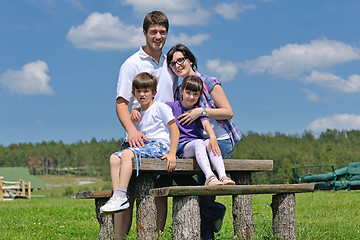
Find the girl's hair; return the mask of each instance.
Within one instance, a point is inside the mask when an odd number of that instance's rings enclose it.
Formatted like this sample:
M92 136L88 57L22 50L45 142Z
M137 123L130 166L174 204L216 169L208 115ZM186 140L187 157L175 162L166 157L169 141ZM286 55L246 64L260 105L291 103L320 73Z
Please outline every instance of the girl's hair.
M138 74L134 77L132 84L132 91L135 92L135 90L140 89L150 89L154 95L156 93L157 85L157 77L146 72L143 72Z
M177 44L170 49L167 54L167 63L169 66L171 62L174 54L175 52L179 52L183 53L184 57L190 61L191 63L192 61L192 66L191 66L194 71L197 69L197 60L193 53L185 46L182 44Z
M158 25L162 26L166 28L166 32L168 32L169 28L169 22L167 17L163 12L159 11L152 11L145 16L143 23L143 30L144 30L146 34L148 30L150 26L151 25Z
M195 106L197 106L199 105L201 96L203 92L203 82L200 78L200 77L192 75L189 75L183 79L183 81L181 85L181 90L184 91L186 90L194 92L200 92L200 96Z

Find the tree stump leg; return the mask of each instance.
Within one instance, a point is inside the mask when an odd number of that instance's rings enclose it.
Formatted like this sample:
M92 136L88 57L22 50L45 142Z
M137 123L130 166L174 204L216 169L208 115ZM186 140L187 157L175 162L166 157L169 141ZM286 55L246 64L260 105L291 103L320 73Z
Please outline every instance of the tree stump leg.
M180 240L189 239L196 240L201 238L200 233L200 213L199 200L198 196L186 196L184 197L173 197L173 223L172 236L174 240Z
M141 173L136 179L135 188L136 200L137 214L136 212L137 235L137 239L147 239L152 240L157 238L156 224L157 214L155 202L155 198L149 195L149 190L154 188L154 183L153 174L147 173Z
M254 222L252 208L252 195L233 195L233 217L234 235L241 239L250 239L254 238L255 234ZM236 185L251 185L251 172L244 172L240 173L232 173L231 176L234 181L235 181Z
M114 238L114 228L113 215L100 215L100 207L104 205L109 199L110 198L95 198L96 214L96 216L100 226L99 232L98 234L99 240L103 240L112 239Z
M290 240L296 239L296 235L295 212L295 193L289 194L279 194L273 195L272 200L271 208L273 213L273 222L272 227L275 239L279 239Z

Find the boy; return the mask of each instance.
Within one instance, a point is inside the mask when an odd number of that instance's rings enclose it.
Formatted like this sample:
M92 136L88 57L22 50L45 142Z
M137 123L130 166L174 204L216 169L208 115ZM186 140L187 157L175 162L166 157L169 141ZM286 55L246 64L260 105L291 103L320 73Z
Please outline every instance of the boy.
M100 214L111 214L125 210L129 207L129 202L127 196L127 189L132 173L132 158L138 156L141 162L141 157L167 159L167 171L171 171L175 168L176 162L176 153L179 137L179 131L174 118L171 108L164 103L153 100L157 92L157 78L146 72L143 72L135 76L132 83L132 93L140 105L141 120L134 124L137 130L146 136L149 141L144 143L144 147L140 148L135 146L126 148L125 150L114 153L110 158L111 176L114 191L113 195L105 205L100 208Z
M147 72L156 76L158 80L158 91L155 100L161 102L169 102L174 101L173 94L178 84L178 79L168 68L166 58L166 54L161 51L166 41L169 28L169 22L167 17L163 12L157 11L153 11L146 14L143 23L143 32L145 40L145 46L141 46L138 51L128 58L121 66L118 79L116 102L116 112L119 120L126 132L128 142L131 147L142 147L147 140L143 134L137 130L130 118L130 111L134 108L140 107L131 92L132 81L136 75L142 72ZM128 210L114 215L114 230L116 239L124 239L131 227L133 210L132 210L135 199L134 189L129 186L128 193L130 205ZM162 231L164 230L167 213L167 197L160 197L155 199L157 211L157 229ZM160 187L167 184L168 181L162 177L156 181L156 186ZM134 185L134 176L130 182L130 185Z

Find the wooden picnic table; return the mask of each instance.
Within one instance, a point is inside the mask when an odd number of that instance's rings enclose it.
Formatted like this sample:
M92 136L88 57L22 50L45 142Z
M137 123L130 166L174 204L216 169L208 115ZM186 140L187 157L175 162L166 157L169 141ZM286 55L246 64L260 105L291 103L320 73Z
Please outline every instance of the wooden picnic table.
M156 239L156 210L154 201L154 197L149 195L150 189L153 189L155 185L152 177L154 174L193 174L202 173L202 172L195 159L177 159L176 169L170 173L166 172L166 161L158 159L146 158L142 158L140 174L136 179L135 187L137 214L136 220L137 228L137 235L138 239ZM252 172L273 171L273 160L267 160L233 159L224 159L225 168L237 185L251 185L251 176ZM117 228L114 224L114 215L100 215L100 207L104 205L112 195L112 190L106 191L87 191L77 193L76 199L95 199L96 215L100 225L99 235L99 239L112 239ZM236 213L240 216L234 216L234 220L249 223L245 226L240 224L244 230L238 230L248 232L249 230L247 226L252 226L250 231L254 233L253 226L252 201L251 195L238 195L235 200L238 203L240 211ZM134 159L133 164L133 168L136 172L136 163Z

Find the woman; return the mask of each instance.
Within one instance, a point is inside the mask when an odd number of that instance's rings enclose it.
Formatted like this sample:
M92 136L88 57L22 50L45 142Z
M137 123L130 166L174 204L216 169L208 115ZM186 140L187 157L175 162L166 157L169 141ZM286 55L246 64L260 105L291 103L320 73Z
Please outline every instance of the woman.
M192 75L200 77L203 82L203 92L200 101L200 108L192 109L179 116L179 124L190 124L196 119L201 116L205 116L209 117L211 125L215 133L223 158L230 158L234 149L234 145L241 139L242 135L232 120L233 112L219 81L214 77L203 75L196 71L197 67L197 62L195 57L191 51L185 46L181 44L177 44L168 51L167 56L167 62L172 71L178 76L182 78ZM215 196L200 196L201 227L201 239L214 239L214 232L220 231L224 215L226 209L224 205L215 202ZM199 184L204 184L205 180L204 175L198 175ZM178 88L175 93L175 100L181 100L181 96ZM206 139L206 134L204 131L204 136ZM185 185L180 183L179 185Z
M181 44L177 44L168 51L167 56L167 62L172 71L178 76L182 78L192 75L199 76L202 80L204 84L204 89L200 101L200 106L203 108L195 108L179 116L180 120L179 123L186 124L190 124L196 119L201 116L206 116L210 118L211 125L215 132L223 158L230 158L234 149L234 145L240 140L242 136L232 119L233 115L233 112L219 81L214 77L203 75L196 71L197 67L197 62L195 57L191 51L185 46ZM175 99L181 99L177 88L175 95Z

